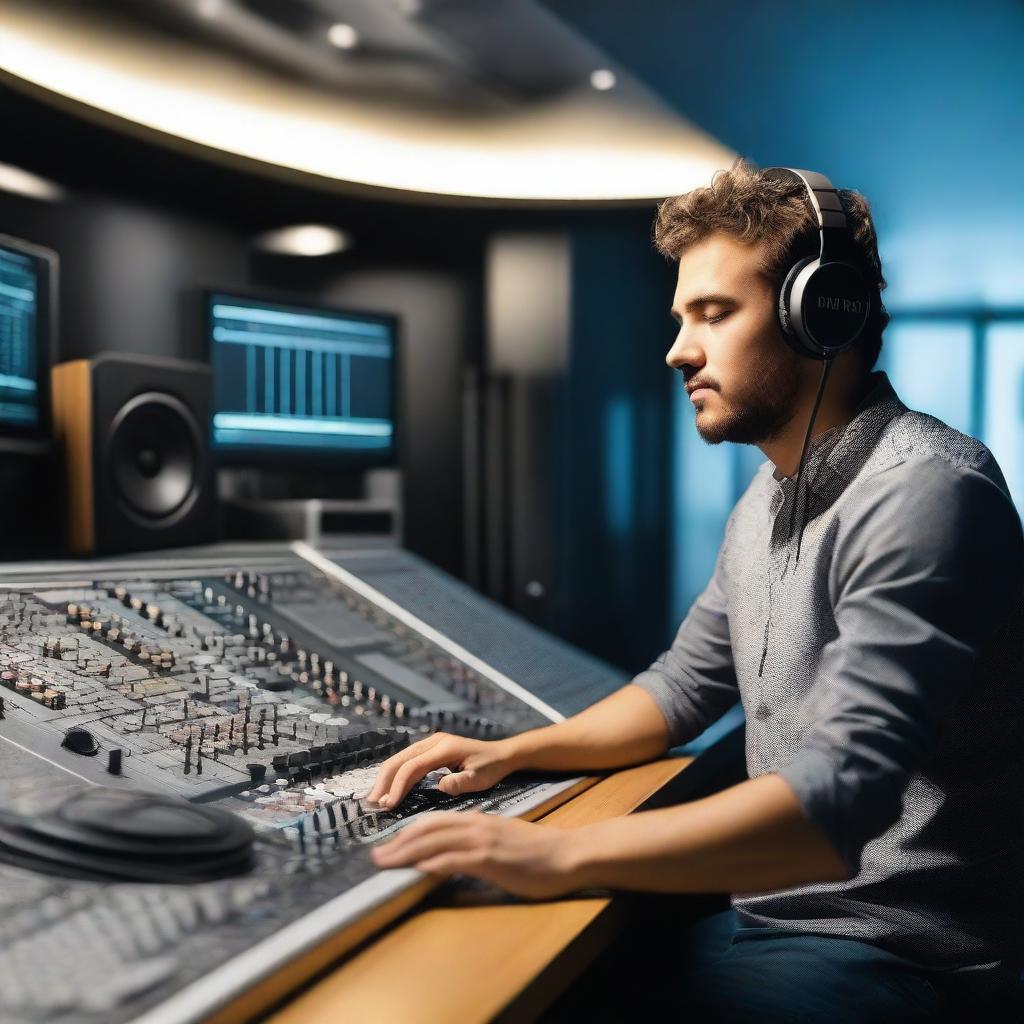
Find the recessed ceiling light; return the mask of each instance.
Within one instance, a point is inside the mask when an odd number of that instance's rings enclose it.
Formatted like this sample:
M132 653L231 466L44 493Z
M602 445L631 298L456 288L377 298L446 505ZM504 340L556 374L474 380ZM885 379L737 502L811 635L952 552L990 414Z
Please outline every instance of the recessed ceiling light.
M590 76L590 83L594 89L601 91L607 91L613 88L616 84L617 80L614 72L606 68L601 68L593 71Z
M305 224L285 227L265 232L257 236L254 240L256 247L264 251L285 255L308 256L323 256L343 251L351 246L351 239L348 234L333 226L314 224Z
M223 7L223 0L197 0L196 6L196 10L199 16L205 19L213 19L217 17L222 13Z
M41 200L58 201L65 197L65 190L54 182L12 165L0 163L0 189L9 192Z
M346 23L336 23L329 28L327 34L328 41L333 45L341 49L352 49L358 44L359 38L358 34L352 26Z

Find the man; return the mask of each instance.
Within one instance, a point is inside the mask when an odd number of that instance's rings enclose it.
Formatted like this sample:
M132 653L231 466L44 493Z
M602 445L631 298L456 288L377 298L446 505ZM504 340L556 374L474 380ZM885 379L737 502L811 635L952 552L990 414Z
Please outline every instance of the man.
M477 814L441 815L411 826L373 852L380 867L414 864L425 872L474 874L527 897L550 897L591 886L659 892L732 892L732 910L709 918L696 930L677 1004L715 1020L916 1020L952 1005L1010 1005L1024 946L1024 690L1021 686L1024 541L1002 474L984 445L901 403L884 373L872 372L886 319L879 302L859 343L834 358L804 461L799 494L795 478L822 366L785 345L776 311L781 280L792 263L817 251L817 227L803 184L771 178L740 161L705 188L665 201L658 210L655 244L680 265L673 309L680 330L666 362L682 372L703 439L754 444L768 457L731 513L712 578L683 621L670 649L617 693L564 722L494 743L437 734L385 762L368 797L393 807L430 770L449 767L439 786L451 794L485 789L515 769L594 771L644 762L697 735L740 698L745 709L748 780L703 800L568 830ZM884 285L868 205L857 193L839 192L854 243L879 292Z

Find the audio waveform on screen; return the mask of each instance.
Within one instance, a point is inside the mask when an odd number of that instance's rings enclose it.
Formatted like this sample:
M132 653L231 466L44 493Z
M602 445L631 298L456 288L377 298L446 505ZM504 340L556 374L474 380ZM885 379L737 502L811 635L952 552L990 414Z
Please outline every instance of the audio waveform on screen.
M214 297L209 311L215 380L214 444L223 447L307 449L390 450L393 443L392 392L393 336L389 323L323 311L304 311L267 304Z
M0 248L0 422L34 426L38 421L38 387L36 377L36 341L38 310L38 280L34 262L23 254Z

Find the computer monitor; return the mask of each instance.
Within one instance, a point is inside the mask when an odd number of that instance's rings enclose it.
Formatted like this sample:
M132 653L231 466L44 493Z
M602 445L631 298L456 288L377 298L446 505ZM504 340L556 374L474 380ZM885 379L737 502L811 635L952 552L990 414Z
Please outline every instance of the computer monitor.
M0 234L0 447L10 450L32 445L50 436L50 369L53 359L56 318L57 256L52 251L21 240Z
M383 314L358 312L224 292L208 292L206 298L208 344L213 374L211 444L221 464L281 465L314 460L342 468L389 465L395 461L395 370L397 319Z

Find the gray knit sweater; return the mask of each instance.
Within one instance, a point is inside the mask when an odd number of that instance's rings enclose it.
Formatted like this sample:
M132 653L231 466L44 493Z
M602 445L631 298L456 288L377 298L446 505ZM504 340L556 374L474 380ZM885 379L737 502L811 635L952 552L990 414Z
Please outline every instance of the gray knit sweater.
M746 713L746 766L750 777L776 772L792 786L807 816L832 843L852 871L852 879L731 897L742 924L871 941L922 964L949 967L1020 964L1024 926L1024 538L1000 468L982 443L902 404L884 373L876 373L851 422L814 438L806 458L792 536L788 530L796 484L765 461L729 518L713 576L681 625L671 647L632 681L652 694L669 723L673 746L693 738L740 698ZM797 533L804 500L809 502L799 561L795 561Z

